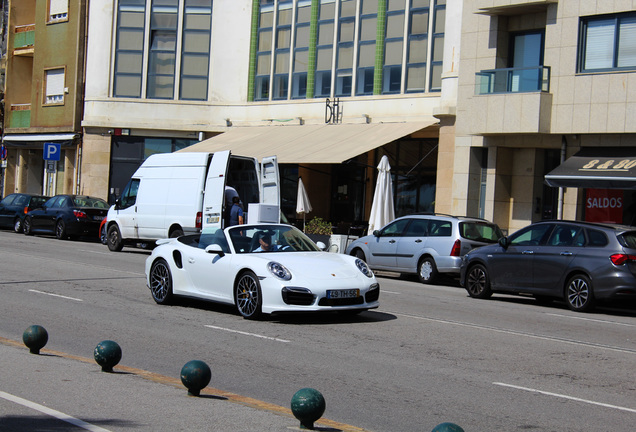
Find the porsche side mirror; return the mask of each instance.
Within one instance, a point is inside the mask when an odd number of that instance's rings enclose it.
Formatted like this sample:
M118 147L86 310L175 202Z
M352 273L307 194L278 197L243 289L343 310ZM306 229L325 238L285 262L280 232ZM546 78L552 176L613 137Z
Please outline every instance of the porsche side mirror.
M501 237L498 241L499 245L505 249L509 246L509 241L507 237Z
M320 250L325 251L327 248L326 244L320 241L319 240L316 244L316 245Z
M205 250L206 253L216 254L220 257L223 257L225 254L222 249L220 245L216 244L211 244L206 247Z

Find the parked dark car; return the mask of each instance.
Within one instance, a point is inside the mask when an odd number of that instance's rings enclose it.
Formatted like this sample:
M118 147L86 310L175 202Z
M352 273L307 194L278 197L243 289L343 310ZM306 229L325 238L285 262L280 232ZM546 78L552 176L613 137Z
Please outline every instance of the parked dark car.
M485 299L497 292L533 295L537 300L545 302L555 299L564 299L570 309L583 312L592 310L598 300L621 298L636 298L636 227L575 221L542 221L530 225L501 240L497 244L482 247L469 252L463 259L459 281L471 297Z
M42 207L28 212L24 220L24 234L29 235L36 233L53 233L58 239L75 238L84 235L94 238L99 235L100 222L106 217L109 206L107 202L99 198L79 195L56 195L44 203Z
M21 233L23 229L23 221L28 211L42 206L50 197L31 194L21 193L14 193L7 196L0 201L0 227L5 228L13 228L16 233Z

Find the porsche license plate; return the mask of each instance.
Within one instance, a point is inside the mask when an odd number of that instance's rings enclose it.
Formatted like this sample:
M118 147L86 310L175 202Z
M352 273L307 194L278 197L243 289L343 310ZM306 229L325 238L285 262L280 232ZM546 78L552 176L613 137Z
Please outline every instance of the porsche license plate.
M359 297L360 293L360 289L348 289L346 290L328 290L327 293L327 298L331 299L354 298Z

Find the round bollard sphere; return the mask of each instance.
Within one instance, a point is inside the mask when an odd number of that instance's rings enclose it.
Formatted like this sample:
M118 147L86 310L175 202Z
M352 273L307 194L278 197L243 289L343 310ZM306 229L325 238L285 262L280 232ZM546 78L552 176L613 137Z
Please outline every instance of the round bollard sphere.
M30 349L30 353L39 354L40 349L44 347L48 341L48 333L42 326L38 325L31 325L24 331L23 336L23 341L26 346Z
M459 426L453 423L446 422L438 425L431 431L434 432L464 432L464 430Z
M94 354L95 361L102 367L102 371L107 372L112 372L114 366L118 364L122 357L122 351L120 347L116 342L109 340L104 340L95 347Z
M192 396L200 396L200 391L208 385L211 379L211 371L209 367L205 362L198 360L192 360L184 365L181 371L181 380L183 384L188 390L188 394Z
M297 391L293 396L291 402L291 409L293 414L300 422L301 429L314 429L314 422L318 420L324 413L326 408L326 403L324 397L319 391L312 388L304 388Z

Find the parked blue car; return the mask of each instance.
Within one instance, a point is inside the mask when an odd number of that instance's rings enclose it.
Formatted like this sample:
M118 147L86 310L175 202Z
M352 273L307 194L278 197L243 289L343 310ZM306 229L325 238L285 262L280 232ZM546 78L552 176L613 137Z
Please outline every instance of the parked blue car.
M58 239L75 238L82 236L89 236L97 239L101 221L106 217L109 206L107 202L100 198L78 195L56 195L47 201L39 208L28 212L24 220L24 234L29 235L36 233L43 233L54 234Z
M5 228L13 228L16 233L21 233L23 230L23 222L26 215L30 210L41 207L50 197L24 193L14 193L7 196L0 201L0 227Z

